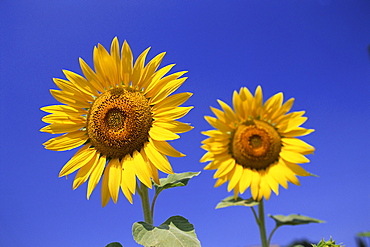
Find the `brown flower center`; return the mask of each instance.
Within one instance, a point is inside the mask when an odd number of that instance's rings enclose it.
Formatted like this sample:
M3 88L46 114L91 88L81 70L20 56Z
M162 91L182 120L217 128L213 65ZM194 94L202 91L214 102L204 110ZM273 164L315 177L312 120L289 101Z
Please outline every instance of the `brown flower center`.
M115 88L105 92L94 101L89 111L87 118L87 131L91 144L102 154L110 158L122 158L128 154L132 154L135 150L139 151L148 140L148 133L152 125L152 117L151 108L147 100L143 94L135 90L127 88Z
M274 127L267 123L259 120L250 120L238 126L234 133L230 147L231 152L237 163L245 167L253 169L262 169L266 168L278 160L281 147L281 139Z

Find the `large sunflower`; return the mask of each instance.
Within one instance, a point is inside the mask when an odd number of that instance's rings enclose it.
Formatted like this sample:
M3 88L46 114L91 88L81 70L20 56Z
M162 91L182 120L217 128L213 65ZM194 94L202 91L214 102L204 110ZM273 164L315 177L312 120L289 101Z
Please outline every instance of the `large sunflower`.
M263 103L262 90L258 85L254 97L247 88L241 88L239 93L235 91L233 95L233 104L234 110L222 101L218 100L222 110L211 107L211 111L215 114L216 118L208 116L205 117L209 124L217 129L201 132L210 137L203 141L203 148L208 152L201 158L201 162L211 161L204 169L209 170L217 169L213 177L217 179L215 186L220 186L229 180L228 191L234 190L234 196L244 193L250 186L253 199L260 201L263 197L268 200L272 191L278 194L279 185L288 188L287 181L299 186L299 181L295 175L306 176L312 175L297 164L310 162L304 155L313 153L314 147L297 138L313 132L313 130L300 127L307 119L304 115L304 111L287 113L292 107L294 101L293 97L283 104L283 94L279 93L273 96Z
M136 178L151 189L153 179L158 184L158 170L168 174L174 173L166 156L179 157L185 156L173 148L168 142L179 138L178 133L189 131L192 127L176 120L187 114L192 107L178 107L192 95L188 92L170 95L180 87L187 78L181 76L187 72L183 71L165 76L175 64L169 65L157 70L165 54L161 53L145 65L145 59L150 48L146 49L138 58L133 66L133 55L126 40L120 50L118 39L114 38L111 45L110 53L100 44L94 48L94 71L80 58L80 64L84 77L70 71L63 70L67 80L54 78L54 82L62 90L50 90L51 94L63 105L42 106L41 110L50 113L41 120L49 124L40 130L52 134L63 134L44 143L46 149L60 151L68 150L82 146L61 170L59 176L66 176L78 170L73 183L74 190L89 179L87 187L87 199L102 178L102 205L105 206L111 198L116 204L120 188L130 203L136 190Z

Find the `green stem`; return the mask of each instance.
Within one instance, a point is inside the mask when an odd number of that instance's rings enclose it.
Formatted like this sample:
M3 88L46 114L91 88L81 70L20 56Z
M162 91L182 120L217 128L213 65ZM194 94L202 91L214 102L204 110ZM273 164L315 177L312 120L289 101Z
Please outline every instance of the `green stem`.
M258 205L258 209L259 213L258 218L259 218L257 223L258 223L259 228L260 232L261 241L262 247L269 247L266 236L265 218L264 213L264 209L263 200L261 200L261 201Z
M154 218L154 208L156 200L159 194L160 193L155 193L155 194L152 200L151 209L151 214L153 220Z
M268 245L270 245L272 237L275 232L279 227L280 226L275 226L275 227L271 232L270 234L267 243L268 241Z
M140 188L138 188L138 194L139 194L141 198L143 211L144 217L145 222L149 224L153 225L153 217L151 213L151 210L149 200L148 190L147 186L142 183L140 183Z

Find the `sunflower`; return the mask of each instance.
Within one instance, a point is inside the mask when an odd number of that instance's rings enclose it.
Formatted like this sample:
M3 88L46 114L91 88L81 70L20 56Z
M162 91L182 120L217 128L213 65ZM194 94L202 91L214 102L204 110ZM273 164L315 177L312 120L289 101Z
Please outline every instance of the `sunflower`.
M187 114L193 107L180 107L192 94L187 92L176 94L171 94L180 87L187 78L182 76L186 71L166 75L175 64L169 65L157 70L165 54L164 52L156 56L145 65L145 59L150 48L141 53L133 66L133 55L126 40L120 50L118 39L114 38L111 44L110 53L100 44L94 48L93 54L94 70L82 59L78 59L84 76L65 70L66 80L56 78L52 79L61 90L50 90L51 94L62 104L42 107L41 110L51 114L45 116L42 120L50 125L44 127L39 131L55 134L64 134L44 142L45 149L57 151L62 151L80 147L76 153L64 166L59 173L59 177L66 176L78 170L73 183L73 190L88 180L87 189L87 200L102 177L102 205L105 206L111 198L116 204L120 188L131 204L133 195L136 190L137 179L151 189L152 180L159 184L158 170L168 174L174 173L166 156L179 157L185 156L172 147L168 142L179 138L178 133L186 132L192 129L190 125L176 120Z
M202 142L202 148L207 151L201 159L201 162L211 162L203 169L208 170L217 170L214 175L217 180L215 187L219 186L228 181L228 191L234 190L234 197L244 193L250 186L253 199L259 201L263 198L269 200L272 190L278 196L280 185L287 189L288 181L299 186L299 181L296 176L312 176L299 165L310 161L304 156L314 152L314 147L295 137L307 135L315 130L300 127L307 119L304 115L304 111L287 113L293 105L294 99L290 99L283 104L283 94L279 93L273 96L263 103L262 89L258 85L254 97L246 87L240 89L239 93L235 91L233 95L233 109L228 105L220 100L218 100L222 110L210 107L216 117L205 116L206 121L216 129L201 132L209 137Z

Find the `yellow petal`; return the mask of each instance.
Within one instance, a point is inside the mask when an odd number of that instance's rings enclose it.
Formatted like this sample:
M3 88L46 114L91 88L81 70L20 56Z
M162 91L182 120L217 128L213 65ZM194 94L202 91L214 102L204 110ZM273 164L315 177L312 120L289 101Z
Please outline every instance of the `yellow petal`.
M105 90L103 84L100 80L100 79L95 73L87 64L82 58L79 58L80 66L82 71L84 75L87 79L92 87L96 89L95 90L102 92L106 91Z
M284 146L284 149L287 150L298 152L304 155L306 155L312 153L315 149L314 147L299 139L295 138L283 138L281 139Z
M294 98L291 98L283 104L280 108L280 109L274 112L271 117L272 122L276 122L276 119L279 118L285 114L291 109L294 102Z
M216 178L221 177L226 175L232 170L233 170L236 164L235 161L235 159L231 158L230 158L221 163L218 168L215 174L214 173L214 178Z
M227 179L225 177L223 178L219 178L216 182L214 186L214 187L218 187L225 183L226 181L227 183Z
M183 157L186 156L175 149L168 143L165 141L153 141L153 143L156 149L163 154L168 156L175 157Z
M91 105L92 104L85 100L80 98L76 95L71 93L66 92L57 90L50 90L50 92L55 99L64 104L70 105L79 108L89 108Z
M43 144L44 145L46 149L57 151L63 151L72 149L82 145L87 141L88 137L86 133L86 131L74 131L76 132L71 132L55 138L53 138Z
M86 126L86 123L78 123L74 124L51 124L40 129L41 132L45 132L53 134L58 134L77 131Z
M284 162L284 163L290 170L297 175L302 176L312 176L312 174L308 172L300 166L296 164L287 162Z
M290 131L283 133L281 134L285 137L291 137L304 136L309 134L313 132L315 130L313 129L306 129L301 127L297 127L299 128L296 128Z
M300 185L300 183L294 172L285 165L283 164L286 162L282 161L284 162L279 162L280 164L279 169L281 169L286 179L290 182L296 185Z
M121 84L121 66L120 51L119 42L117 37L115 37L112 42L111 45L110 49L110 53L112 64L113 70L115 74L114 73L114 77L113 77L116 82L116 84Z
M161 80L154 80L154 77L152 81L148 86L149 87L145 91L147 98L153 99L153 98L161 92L163 92L165 86L171 83L173 84L180 83L181 86L181 81L176 81L176 79L188 72L186 71L181 71L169 75L160 79ZM170 70L174 65L168 65L161 69L156 73L155 77L160 76L162 76ZM165 93L162 99L162 97L161 96L161 100L157 100L159 101L154 103L158 103L166 97ZM151 102L151 104L155 104L153 103Z
M91 95L98 96L98 94L96 90L92 87L91 87L89 82L83 77L73 72L67 70L63 70L63 72L68 80L73 83L73 84L76 88L77 89L86 95Z
M166 53L167 52L162 52L156 56L151 60L148 63L145 67L143 71L143 75L138 84L138 88L145 88L149 85L151 80L153 77L155 71L159 66L162 60Z
M180 136L176 134L171 131L166 129L159 126L154 122L149 132L149 136L154 140L159 141L174 140L180 138Z
M210 125L219 130L222 132L227 132L232 131L232 128L223 122L218 119L209 116L205 116L204 118Z
M123 169L122 171L122 175L121 175L122 177L120 187L123 193L128 200L131 204L133 203L132 196L132 194L128 187L127 182L124 178L125 177L125 173Z
M107 168L108 178L109 176L108 185L109 191L112 199L114 203L117 203L118 199L118 195L121 182L122 168L122 166L118 159L112 159L108 164Z
M160 89L160 91L150 99L150 104L154 105L160 102L166 98L169 95L175 91L184 83L187 78L188 77L182 77L184 78L177 79L170 81Z
M100 154L95 153L91 160L87 162L84 166L79 169L75 177L73 184L73 189L75 189L77 188L86 181L95 167L98 161L99 155Z
M233 105L236 115L239 119L242 118L242 119L246 118L244 114L243 106L241 98L237 91L234 91L233 94Z
M173 132L174 133L183 133L189 131L194 128L190 125L190 124L177 121L164 121L156 120L155 123L159 126L163 128L167 129Z
M206 152L202 157L200 160L200 162L205 163L203 162L207 162L213 160L213 154L209 152Z
M238 182L239 182L241 177L243 173L243 167L240 165L235 165L234 169L233 169L232 173L233 174L229 173L231 176L228 186L228 188L227 188L229 192L233 189L234 189Z
M62 114L50 114L45 116L41 119L46 123L65 124L71 124L82 123L86 122L86 118L75 114L68 114L70 115Z
M277 93L279 94L276 94L267 100L263 106L261 114L262 115L261 118L264 119L270 120L274 114L276 112L279 110L283 101L283 94L281 93Z
M122 182L124 182L131 194L135 194L136 192L136 176L134 164L130 155L127 155L122 161L123 172L122 173ZM131 162L129 161L127 162L128 159L132 161Z
M108 186L109 176L108 170L106 169L105 168L102 182L101 193L102 203L102 207L105 207L109 201L110 199L110 194Z
M161 80L163 76L169 72L175 65L176 64L171 64L162 68L156 72L152 76L148 82L148 83L144 91L144 92L149 94L148 96L151 97L149 95L153 95L159 92L161 85L163 85L167 84L167 82L163 80ZM179 77L174 78L175 79Z
M264 179L268 186L273 190L276 195L280 194L279 193L279 184L270 173L269 168L266 171L265 175L264 173Z
M239 189L240 193L244 193L246 189L250 186L252 179L252 173L250 169L248 168L243 168L243 173L240 179L239 185Z
M153 144L152 141L147 142L144 147L145 153L149 159L157 169L168 174L173 174L173 171L171 166L166 157L167 156L165 156L159 152L157 150Z
M112 78L114 76L114 72L112 66L111 58L107 50L100 44L98 44L96 48L95 46L93 52L94 68L96 72L96 75L99 79L100 83L102 84L105 89L108 89L115 84Z
M224 112L227 119L227 122L236 121L237 119L234 112L229 105L228 105L222 101L221 100L217 100Z
M128 162L131 162L131 164L127 164L135 167L136 171L136 175L142 183L148 187L148 188L152 188L152 184L150 179L152 176L151 172L150 174L151 169L149 164L145 160L143 156L140 152L136 151L133 154L133 159L127 159Z
M185 92L187 93L181 93L172 95L166 98L157 104L153 106L152 111L158 113L163 111L163 109L169 108L173 108L177 107L182 104L190 98L193 94L191 93Z
M166 111L161 112L159 113L155 113L153 114L153 118L156 120L161 120L163 121L165 119L171 120L175 120L180 118L186 115L193 107L177 107L175 108L171 108Z
M284 170L282 169L281 168L283 161L280 161L275 164L269 167L269 173L275 180L275 181L281 185L286 189L288 188L288 185L287 180L284 174Z
M73 98L80 101L87 101L92 102L93 100L91 94L87 94L81 91L71 82L70 81L57 78L53 78L54 83L61 89L63 93L67 93L73 95Z
M226 161L233 158L232 157L230 154L220 154L222 155L216 154L212 154L212 162L205 167L204 169L207 170L211 170L218 169L221 164Z
M149 162L151 169L152 177L153 181L157 184L160 184L158 170L154 165L153 163L149 161Z
M90 178L88 182L87 193L87 199L89 199L93 190L94 190L96 186L99 182L102 176L103 176L103 172L105 167L106 161L106 156L100 156L94 168L91 173Z
M271 189L270 187L267 183L265 177L265 171L260 171L262 175L261 178L260 185L260 189L258 195L259 195L258 198L259 202L262 198L264 196L267 201L270 197L271 193Z
M133 87L136 88L134 87L138 86L140 80L143 75L143 71L145 62L145 59L150 49L150 47L140 54L136 61L134 65L131 79Z
M216 139L223 139L227 138L226 139L230 138L230 135L217 130L207 130L209 131L205 131L201 132L202 134L212 137Z
M251 191L253 199L257 200L259 195L260 183L260 173L257 171L253 169L252 172L252 177L251 186Z
M256 117L260 116L260 113L262 108L263 96L262 89L259 85L256 89L254 99L252 105L252 113L254 117Z
M225 115L225 113L219 109L212 107L210 107L211 110L214 114L220 121L225 122L227 121Z
M286 150L283 148L280 153L280 157L289 162L294 163L308 163L309 161L305 156L299 153L287 150Z
M83 115L89 113L85 109L77 108L71 106L63 105L52 105L50 106L46 106L39 109L41 110L50 113L66 114L67 115L72 114L76 114Z
M121 50L121 74L122 80L125 86L128 86L131 80L131 78L133 67L133 56L129 45L125 40Z
M95 154L96 150L94 149L87 148L87 146L84 146L66 163L62 169L59 174L59 178L60 177L68 175L72 173L83 166L93 158Z

